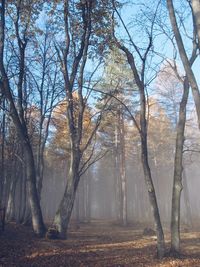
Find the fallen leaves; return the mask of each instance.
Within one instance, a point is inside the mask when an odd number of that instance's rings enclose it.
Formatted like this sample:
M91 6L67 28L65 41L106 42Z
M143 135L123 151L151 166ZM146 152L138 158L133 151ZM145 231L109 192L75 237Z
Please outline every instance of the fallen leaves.
M4 267L19 266L49 267L47 266L64 267L72 266L79 267L85 266L92 267L113 267L131 266L140 267L185 267L190 266L195 267L200 266L200 246L198 247L200 233L184 233L183 238L182 247L185 254L181 259L166 258L159 260L155 258L156 252L156 243L155 239L143 235L143 229L138 229L134 226L125 228L108 223L99 223L81 224L79 229L74 230L72 227L69 233L69 239L65 241L61 240L55 240L39 239L34 236L30 228L14 224L7 225L6 230L0 237L0 266ZM194 251L191 249L195 247Z

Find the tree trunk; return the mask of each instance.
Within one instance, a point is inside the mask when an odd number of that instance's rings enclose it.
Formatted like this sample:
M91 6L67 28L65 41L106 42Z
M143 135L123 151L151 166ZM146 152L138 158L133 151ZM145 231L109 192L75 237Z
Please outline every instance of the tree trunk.
M157 249L158 257L161 258L164 256L165 252L165 246L164 235L160 218L160 216L157 201L154 187L151 175L151 173L148 161L147 146L147 140L144 140L147 138L141 138L142 146L142 164L146 183L149 197L150 203L153 213L154 220L157 237Z
M91 179L90 172L88 169L86 174L85 181L85 190L86 188L85 193L85 217L87 222L90 222L91 212Z
M9 193L7 206L6 211L6 219L9 221L14 221L15 219L15 195L17 179L16 178L11 181Z
M26 180L26 166L24 166L23 171L22 177L20 181L20 192L19 207L20 205L19 210L19 214L18 221L19 223L23 223L25 221L25 217L27 204L27 197Z
M3 197L4 193L4 189L5 173L5 167L4 169L5 161L5 129L6 125L5 120L6 120L5 107L5 99L3 99L3 114L2 123L1 128L2 126L1 134L2 138L1 147L1 166L0 183L0 207L1 209L4 205L4 201Z
M146 108L146 102L145 91L144 78L145 62L145 58L143 61L143 66L142 64L143 69L141 78L136 66L134 57L132 53L123 45L115 38L117 47L123 51L126 54L127 60L131 68L135 82L139 90L140 96L140 129L137 128L139 131L141 142L141 157L144 174L146 184L148 192L150 203L153 213L154 220L157 237L157 249L158 257L161 258L165 255L165 244L164 235L160 218L159 210L158 206L154 187L151 175L151 171L149 166L148 157L147 133ZM151 41L145 53L147 57L148 50L151 46Z
M39 200L41 201L41 196L43 183L44 171L44 157L43 152L38 152L41 153L39 162L37 165L38 165L37 168L37 188Z
M119 139L119 123L118 120L115 124L115 151L114 149L115 157L115 181L116 181L115 185L115 189L116 195L115 193L116 205L116 215L117 221L121 222L121 190L120 175L119 168L120 162Z
M193 223L191 207L189 197L188 183L187 182L186 171L184 167L183 170L182 174L183 178L183 186L184 200L186 211L187 223L191 229L192 227L193 229Z
M193 0L191 1L192 3L192 8L194 19L195 24L198 38L198 46L200 50L200 4L199 0Z
M34 231L38 236L44 236L45 232L45 226L43 222L42 214L38 196L36 185L36 176L35 169L34 160L31 147L27 142L25 145L24 143L24 151L26 160L27 168L27 181L29 197L32 219L32 223Z
M77 224L81 223L80 222L80 186L77 191L75 202L75 219Z
M177 128L176 143L176 147L174 165L174 179L173 183L172 204L172 208L171 213L172 211L171 220L171 253L175 255L179 254L180 250L180 200L182 188L182 175L183 165L182 167L183 155L184 135L186 116L186 107L188 98L189 90L189 84L187 79L185 79L184 84L184 90L182 98L180 105L179 114L179 118Z
M26 123L22 106L23 99L18 97L18 102L21 102L19 112L19 114L17 110L12 93L11 86L9 82L9 78L8 78L4 64L4 47L5 31L4 33L5 27L5 0L2 0L0 7L0 74L1 72L0 86L3 93L10 106L10 115L12 119L18 134L21 142L24 148L24 152L27 165L27 175L29 196L32 218L32 223L34 231L38 236L43 236L45 232L45 227L43 221L42 214L37 192L36 185L36 179L35 166L33 154L28 134L28 131ZM23 73L20 68L19 78L19 82L22 82ZM18 90L22 88L21 86Z
M174 34L178 48L182 63L189 81L189 83L192 89L192 92L198 119L198 125L200 129L200 95L198 85L195 76L191 67L191 64L186 53L182 38L179 30L178 27L177 23L174 9L173 2L172 0L167 0L167 4L170 18L171 23ZM195 2L197 1L192 1Z
M120 178L121 186L120 184L121 192L121 205L120 203L121 211L121 216L123 226L126 226L127 224L127 186L126 175L125 156L125 139L124 120L122 110L120 110L119 113L119 132L120 150Z
M144 174L146 184L151 207L152 208L155 226L155 228L157 236L157 248L158 258L162 258L164 256L165 252L165 244L164 235L160 218L159 210L156 197L155 190L151 174L151 172L148 159L148 154L147 135L147 131L146 110L146 100L145 96L144 85L142 85L140 81L138 82L140 93L140 126L141 132L140 130L141 146L141 157Z
M70 167L69 173L67 179L67 183L64 194L54 219L53 225L58 233L58 237L61 239L66 239L67 237L67 232L70 219L74 203L76 191L79 181L80 178L78 173L80 161L80 152L78 151L73 151L72 153Z

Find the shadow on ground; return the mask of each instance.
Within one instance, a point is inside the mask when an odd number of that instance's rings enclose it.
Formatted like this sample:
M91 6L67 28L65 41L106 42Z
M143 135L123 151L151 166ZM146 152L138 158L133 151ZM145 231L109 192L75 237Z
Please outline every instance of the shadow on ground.
M159 260L155 258L156 252L156 240L155 236L144 236L142 225L135 225L126 227L121 227L111 223L94 222L89 224L80 224L79 227L72 225L70 229L68 240L64 241L56 240L39 239L35 237L29 227L21 226L14 224L10 224L6 226L6 230L0 237L0 266L4 267L17 266L33 266L46 267L50 266L77 267L81 266L96 267L115 266L121 267L123 266L166 267L170 266L175 267L190 266L195 267L200 266L200 232L192 232L182 233L182 249L183 255L180 259L166 258ZM167 233L167 244L169 247L169 236Z

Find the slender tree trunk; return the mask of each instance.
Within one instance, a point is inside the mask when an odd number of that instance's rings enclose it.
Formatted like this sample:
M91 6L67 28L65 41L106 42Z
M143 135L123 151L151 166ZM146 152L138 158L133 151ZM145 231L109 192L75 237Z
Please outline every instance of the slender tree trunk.
M80 187L79 186L76 194L75 205L75 219L77 224L79 224L80 220L80 189L79 191Z
M196 29L198 38L198 46L200 50L200 4L199 0L193 0L191 1L192 3L192 8L194 19Z
M15 219L15 199L16 183L17 182L16 177L15 179L11 181L10 188L9 192L7 205L6 212L6 219L9 221L14 221Z
M14 124L24 148L24 152L27 165L27 175L29 196L32 218L32 223L34 231L38 236L43 236L45 232L45 227L43 221L42 214L37 192L36 183L36 179L35 166L33 154L28 134L28 130L26 126L22 104L23 99L18 98L18 102L21 102L20 107L19 113L18 113L13 97L12 92L9 81L4 64L4 46L5 32L4 34L5 26L5 0L2 0L0 7L0 70L1 74L0 85L2 91L10 106L10 114ZM22 78L24 73L22 73L20 68L19 82L22 82ZM19 91L22 88L18 88Z
M147 146L147 142L146 138L142 137L141 136L142 148L142 164L146 183L149 197L150 203L153 213L154 218L155 226L157 237L157 243L158 257L161 258L164 256L165 252L165 246L164 235L160 218L160 216L157 201L154 187L151 175L151 173L148 161Z
M5 173L5 142L5 118L6 120L5 111L5 98L3 101L3 108L2 129L1 134L2 138L1 149L1 166L0 183L0 207L1 209L4 205L4 201L3 197L4 193L4 189Z
M79 171L80 157L80 153L79 151L75 151L73 150L71 158L70 168L67 179L67 183L64 194L54 219L53 225L56 229L58 232L58 237L62 239L66 239L67 237L67 232L70 219L74 203L76 191L79 181L80 177L78 171Z
M26 167L25 165L23 169L22 178L20 180L20 199L19 206L20 204L19 211L19 217L18 219L19 223L23 223L25 219L26 210L27 204L27 198L26 181Z
M177 23L174 9L173 2L172 0L167 0L167 4L171 23L174 34L178 48L179 52L186 74L188 78L189 83L192 89L193 98L195 103L196 110L198 119L198 125L200 129L200 96L199 89L195 76L191 67L191 64L186 53L186 51L183 42ZM196 2L198 1L194 1L192 2Z
M17 161L15 157L14 157L12 161L11 170L11 175L10 180L11 180L9 184L8 199L6 209L6 219L9 221L15 221L15 211L16 207L15 200L16 187L18 180L19 175L19 170L20 166L19 166Z
M183 168L183 174L182 172L183 180L183 187L184 199L186 211L187 222L190 227L190 228L194 228L193 227L192 212L191 209L189 197L189 193L187 180L185 168Z
M184 135L186 116L186 107L188 98L189 90L189 84L187 79L185 79L184 84L184 90L182 98L180 105L179 114L179 118L177 128L176 143L176 147L174 165L174 179L173 183L172 204L172 208L171 213L172 211L171 220L171 253L175 255L180 253L180 200L182 188L183 188L182 183L182 175L183 165L182 167L183 155Z
M122 111L120 111L119 118L120 125L119 129L120 129L119 133L120 147L120 177L121 187L120 185L121 191L121 206L120 204L121 210L121 217L123 226L126 226L127 224L127 186L126 175L125 156L125 135L124 124L124 120Z
M91 192L90 183L91 183L90 178L91 178L90 176L90 172L91 171L87 170L85 178L85 216L86 222L90 222L91 210L91 200L90 196Z
M37 188L39 200L41 201L41 196L43 183L44 171L44 159L43 152L39 152L40 154L40 159L37 165L38 165L37 168Z
M132 53L123 45L115 38L117 47L120 49L126 54L127 60L130 66L137 86L139 90L140 96L140 127L139 132L141 140L141 157L144 174L146 184L148 192L150 203L153 213L154 220L157 237L157 249L158 257L161 258L165 255L165 244L164 235L160 218L159 210L156 196L150 169L149 165L148 156L147 133L146 109L146 102L145 91L144 80L145 62L146 58L143 59L142 71L141 78L136 66L134 57ZM148 53L148 50L151 46L151 41L146 51L146 57Z
M144 174L146 184L150 203L153 213L154 220L156 233L157 235L157 249L158 257L161 258L164 256L165 252L165 243L163 230L161 222L159 210L156 197L155 190L151 174L148 157L147 133L146 109L146 101L144 87L141 83L142 82L138 82L140 91L140 125L141 133L140 131L141 143L141 157Z
M117 120L117 122L115 124L115 181L116 181L115 185L115 189L116 195L115 193L116 203L116 213L117 221L121 222L121 190L120 175L119 168L120 162L119 139L119 120ZM119 113L117 117L119 118Z

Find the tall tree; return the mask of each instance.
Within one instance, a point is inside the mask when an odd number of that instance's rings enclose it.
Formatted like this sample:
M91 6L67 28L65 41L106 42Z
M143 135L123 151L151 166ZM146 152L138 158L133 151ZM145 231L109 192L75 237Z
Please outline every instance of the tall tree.
M186 50L177 21L175 13L174 5L172 0L167 0L167 5L169 13L170 20L172 28L176 41L176 42L181 59L187 76L191 87L194 101L196 109L198 120L198 125L200 129L200 94L198 84L194 73L191 67L189 57L186 52ZM190 11L194 13L193 25L193 29L194 33L192 41L193 42L193 46L196 46L196 37L197 33L196 30L198 29L199 32L198 19L199 14L197 12L197 5L195 5L195 1L192 1L192 5L194 9Z
M120 15L116 8L114 1L113 2L114 11L116 12L126 31L130 40L130 42L138 55L141 61L141 69L139 70L136 65L135 61L135 57L133 53L120 41L119 41L114 34L113 36L115 44L119 49L125 53L128 62L132 71L134 79L139 91L140 103L140 124L139 131L141 142L141 159L147 188L150 202L153 213L157 237L157 247L158 257L162 258L165 253L165 245L163 229L162 227L158 205L151 173L148 156L147 133L147 116L146 112L147 102L146 95L145 74L147 58L151 50L153 43L153 30L155 17L155 13L151 23L150 30L148 33L148 43L146 48L144 54L141 53L131 37L131 36Z
M177 125L176 144L175 154L174 167L173 189L172 198L172 206L171 213L172 211L171 224L171 253L174 255L179 255L180 249L180 202L181 192L183 187L182 183L183 161L183 148L185 139L184 134L185 130L186 114L186 107L188 99L190 85L189 84L187 75L182 79L178 73L176 65L174 65L174 71L176 74L178 80L182 81L183 87L183 93L179 109L179 116ZM190 59L190 66L192 66L197 56L197 46L195 46L192 55Z
M31 11L32 4L27 7L27 3L20 1L14 4L16 12L16 16L13 22L14 24L19 53L19 70L17 86L18 94L18 101L16 105L12 91L12 83L11 83L6 69L4 59L5 61L4 52L5 36L6 18L5 14L6 8L4 0L2 0L0 8L0 70L1 74L0 87L2 92L9 104L10 114L19 136L24 149L24 153L27 165L27 175L29 194L29 199L32 217L33 228L36 234L40 236L44 235L45 227L43 221L41 209L37 192L36 183L36 178L35 165L34 158L27 127L25 120L24 114L23 101L23 86L25 67L25 51L27 44L28 40L26 34L31 21ZM23 19L27 15L26 19L23 24L24 30L21 37L19 27L20 19L24 20L19 16L23 13ZM21 11L22 9L27 11L28 15Z
M84 97L83 87L85 82L84 77L85 69L89 54L94 51L88 49L93 43L93 49L96 52L104 47L104 43L102 42L98 45L102 32L108 24L108 14L104 6L101 5L101 1L97 1L95 2L90 0L73 2L72 1L65 0L61 2L63 9L64 36L65 34L64 46L57 42L56 48L60 60L64 82L67 105L67 115L70 144L70 166L67 178L67 183L64 194L55 216L53 224L57 231L60 238L66 238L67 230L73 207L76 192L81 175L86 169L92 156L92 153L86 161L82 164L83 155L86 151L92 142L100 123L101 113L97 118L96 124L93 129L84 147L82 149L81 146L83 135L83 120L85 111L86 103L88 97ZM77 88L77 109L76 111L75 98L75 94L72 93ZM102 30L98 32L97 27L101 21L102 25ZM105 1L106 8L109 8L109 3ZM100 37L95 34L100 32ZM77 113L77 118L74 114Z
M127 188L126 165L126 136L125 121L126 111L123 105L113 98L111 101L110 106L111 111L107 111L107 116L104 116L102 126L104 130L110 132L109 134L114 135L114 140L110 140L112 141L111 147L115 147L114 151L115 157L115 161L116 193L116 205L118 217L119 220L124 226L127 225ZM105 67L105 73L103 79L101 83L102 91L106 93L113 92L114 96L125 104L130 107L133 103L132 99L132 95L134 84L131 71L127 63L126 58L119 49L112 49L110 53L106 60ZM111 121L115 122L115 126L113 129Z

